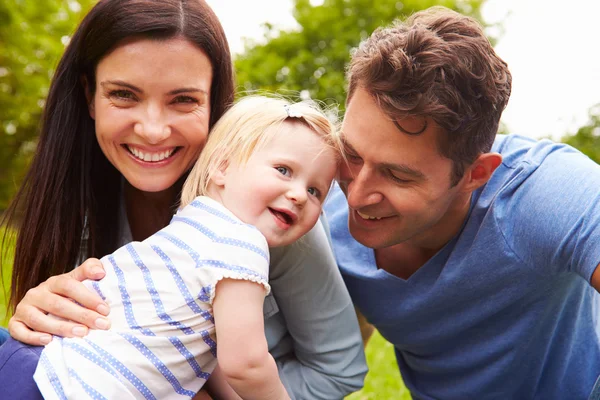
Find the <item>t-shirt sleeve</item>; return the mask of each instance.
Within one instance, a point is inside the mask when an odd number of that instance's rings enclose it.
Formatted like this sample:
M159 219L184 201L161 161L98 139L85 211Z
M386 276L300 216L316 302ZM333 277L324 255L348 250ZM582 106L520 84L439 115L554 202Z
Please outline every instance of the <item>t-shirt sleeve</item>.
M526 264L544 274L556 274L564 272L574 272L589 281L600 260L600 166L581 153L567 146L555 144L549 149L540 149L540 153L545 153L542 163L534 157L516 172L514 178L495 201L505 203L497 214L505 240Z

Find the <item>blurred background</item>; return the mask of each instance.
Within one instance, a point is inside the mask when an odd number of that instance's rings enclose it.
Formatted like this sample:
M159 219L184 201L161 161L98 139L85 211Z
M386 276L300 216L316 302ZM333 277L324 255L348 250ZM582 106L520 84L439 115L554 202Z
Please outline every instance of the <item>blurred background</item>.
M597 49L600 27L596 20L600 14L600 3L583 0L552 2L540 0L309 0L207 0L221 20L234 54L239 92L262 89L321 100L338 107L340 118L343 114L345 94L344 69L353 49L377 27L433 5L443 5L479 19L500 56L508 63L513 75L513 94L504 115L501 130L538 138L548 137L577 147L596 161L600 161L600 53ZM95 1L91 0L1 0L0 5L0 214L6 208L19 185L35 148L40 116L54 69L78 22ZM411 399L401 382L391 346L376 334L366 349L370 371L364 390L353 395L348 399ZM11 250L9 245L2 250L4 294L9 286ZM0 320L6 326L6 299L0 292Z

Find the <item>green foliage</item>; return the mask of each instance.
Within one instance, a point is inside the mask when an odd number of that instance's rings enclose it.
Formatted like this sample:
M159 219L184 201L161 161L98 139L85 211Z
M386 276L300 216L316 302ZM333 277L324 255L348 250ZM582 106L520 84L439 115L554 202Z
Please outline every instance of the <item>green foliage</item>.
M480 9L484 0L407 0L403 1L391 0L325 0L321 6L312 6L309 0L295 0L294 16L300 26L299 30L279 31L269 24L264 24L266 44L258 44L247 42L245 53L236 58L235 65L240 89L249 91L258 90L278 91L285 94L301 92L301 97L309 97L324 101L328 104L336 104L343 105L345 100L345 67L350 57L351 51L377 27L391 23L394 19L403 18L416 11L435 5L442 5L480 19Z
M5 238L3 229L0 229L0 289L0 326L6 327L10 316L8 312L8 303L10 287L10 281L12 269L12 262L14 254L14 246L16 238L13 231L9 231Z
M411 400L410 391L403 385L396 361L393 345L385 340L376 330L365 349L369 371L365 380L364 388L360 391L346 397L346 400Z
M5 209L10 199L18 187L35 146L40 116L53 71L76 24L92 4L92 0L11 0L0 2L0 70L0 210Z
M568 135L562 138L562 141L578 149L587 155L597 163L600 163L600 104L598 104L589 110L589 120L587 124L583 126L573 135Z

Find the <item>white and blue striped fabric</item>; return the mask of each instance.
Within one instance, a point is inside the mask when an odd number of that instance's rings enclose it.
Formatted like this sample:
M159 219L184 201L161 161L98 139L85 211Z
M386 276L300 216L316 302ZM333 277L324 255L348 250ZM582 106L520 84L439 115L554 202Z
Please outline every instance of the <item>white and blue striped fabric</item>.
M269 250L264 236L254 227L243 223L216 201L206 197L199 197L176 214L169 225L143 242L134 242L126 245L101 260L106 271L106 277L100 281L85 281L86 285L101 296L110 306L111 329L107 331L93 330L84 338L56 338L43 350L34 378L45 399L181 399L193 397L202 386L216 365L216 338L211 306L217 282L224 278L249 280L264 285L266 295L270 289L268 284Z

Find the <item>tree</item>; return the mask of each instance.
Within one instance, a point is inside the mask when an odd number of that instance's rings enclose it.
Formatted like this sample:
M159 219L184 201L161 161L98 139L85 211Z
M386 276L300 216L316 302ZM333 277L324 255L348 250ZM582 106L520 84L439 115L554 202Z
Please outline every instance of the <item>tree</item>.
M597 163L600 163L600 104L598 104L589 109L589 119L586 125L582 126L574 135L568 135L562 138L562 141L578 149L587 155Z
M395 18L403 18L414 12L435 5L442 5L481 20L480 9L485 0L377 0L324 0L322 5L313 6L309 0L295 0L294 16L300 26L300 30L279 31L270 24L265 24L265 44L246 43L245 53L237 57L235 61L238 83L243 91L263 90L294 93L301 93L301 97L310 97L343 107L345 96L345 68L353 48L357 47L360 41L368 37L375 28L391 23Z
M0 72L0 211L6 208L10 199L19 186L34 149L38 132L38 124L53 71L76 24L92 4L93 0L11 0L0 2Z

